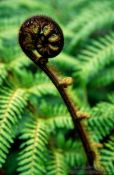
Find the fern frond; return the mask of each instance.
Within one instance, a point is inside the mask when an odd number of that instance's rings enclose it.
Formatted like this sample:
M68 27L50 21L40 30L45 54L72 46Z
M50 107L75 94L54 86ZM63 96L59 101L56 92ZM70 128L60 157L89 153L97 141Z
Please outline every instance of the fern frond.
M38 10L39 12L43 12L43 9L50 11L50 6L49 6L45 3L39 2L41 1L37 2L33 0L32 2L29 0L28 0L28 4L25 0L25 2L21 0L19 0L21 1L17 0L17 2L16 4L14 0L11 0L11 1L10 5L7 0L5 1L0 3L0 16L9 18L10 17L11 19L12 15L13 12L13 15L16 17L18 17L24 14L30 16L30 15L34 15L33 14L36 10L38 14ZM11 10L12 12L11 14ZM32 14L31 13L32 11Z
M110 68L107 68L101 71L102 72L98 74L100 75L97 75L93 81L92 80L90 86L93 87L102 87L107 86L114 82L114 75L113 77L114 73L114 68L112 67L108 67Z
M76 45L85 40L94 32L97 32L95 31L100 30L105 27L109 28L109 26L111 27L114 23L114 21L113 17L114 13L113 8L107 6L107 4L103 5L104 3L101 2L102 4L101 3L98 9L98 5L97 3L96 10L95 9L90 7L91 11L90 9L89 14L85 12L86 13L82 12L85 14L82 14L82 18L85 18L83 19L85 20L81 19L80 20L81 16L79 17L79 25L77 25L77 28L78 30L74 38L73 37L68 47L68 51L71 52L74 48L75 50ZM75 23L77 24L77 20ZM107 14L106 12L107 10Z
M15 174L15 172L9 172L10 167L16 170L15 164L14 166L12 159L16 162L15 156L12 152L18 153L17 146L15 150L15 144L20 143L20 153L16 156L18 161L18 170L17 174L22 175L62 175L75 174L79 175L86 174L85 169L87 165L87 158L79 137L74 131L74 127L69 113L52 82L38 69L30 59L26 57L19 46L18 39L18 34L21 24L29 17L36 15L47 15L51 16L58 21L63 30L65 41L64 51L50 62L53 70L56 66L59 71L54 70L61 82L62 77L61 72L66 76L73 76L74 80L73 86L68 88L68 95L76 104L76 109L81 108L76 114L80 117L81 115L89 117L83 121L84 130L89 134L88 138L92 149L95 154L94 167L97 169L100 163L106 167L106 174L114 174L114 160L113 156L114 150L114 135L110 136L114 129L114 94L113 92L114 72L113 68L114 64L114 34L113 30L114 22L114 0L103 0L103 2L99 0L74 0L70 1L62 0L53 1L42 0L1 0L0 5L0 86L0 168L5 169L5 174ZM101 98L109 101L107 102L100 102L93 108L95 103L100 101ZM99 162L99 154L97 151L101 152L101 162ZM12 143L16 141L11 150ZM9 163L10 154L12 158ZM10 152L7 160L7 154ZM104 36L101 39L100 35ZM94 38L91 43L91 38ZM113 91L110 94L109 90ZM20 135L20 140L17 139ZM5 161L4 167L2 166ZM99 145L99 150L97 149Z
M110 103L102 102L103 103L99 103L96 107L94 107L91 113L91 116L93 116L89 118L88 123L89 126L91 131L92 132L94 133L93 138L98 142L102 140L102 139L108 135L109 135L112 130L114 126L114 122L113 118L114 112L114 105Z
M16 63L17 67L13 68L12 69L12 65L11 65L13 61L12 61L9 63L5 65L9 67L6 70L6 74L7 72L7 71L11 71L12 75L11 79L9 79L9 81L6 80L8 79L5 79L6 82L12 82L13 85L22 89L24 89L24 90L28 95L30 97L33 95L37 96L35 97L40 97L44 95L51 95L49 94L56 96L58 96L58 93L56 89L50 80L46 77L44 73L41 73L39 70L34 74L33 75L31 71L27 71L23 66L23 70L22 72L20 71L23 65L23 62L21 66L21 63L18 64L18 62ZM12 80L12 76L13 78L13 83Z
M10 60L18 55L19 55L19 54L21 50L18 45L17 43L16 36L12 36L8 37L4 37L0 39L0 54L1 60L9 61ZM8 36L8 31L7 34Z
M76 58L72 56L65 53L61 53L61 54L57 56L53 61L52 59L52 63L56 65L57 68L58 66L59 70L61 68L63 70L68 70L72 72L75 70L78 65L78 61L75 59Z
M30 60L28 58L27 60L25 56L21 57L23 56L20 57L15 59L12 58L11 60L1 59L0 68L0 85L2 85L3 80L5 80L10 77L8 77L11 72L11 75L14 71L16 75L17 74L23 69L21 68L25 68L31 64Z
M73 20L72 20L68 23L67 28L73 31L79 32L80 29L84 27L88 23L93 20L96 15L98 16L101 11L103 12L106 9L110 10L108 9L112 7L110 6L114 6L113 5L110 1L104 1L104 3L103 3L100 1L92 2L94 1L88 2L90 1L81 0L86 2L83 3L86 3L86 6L84 6L83 10L78 13L77 14L75 18L74 17L73 15ZM75 1L74 4L75 4L79 1ZM80 0L79 2L81 2Z
M53 116L47 119L47 123L51 130L55 130L55 128L62 128L73 129L73 124L71 119L69 115L68 114L66 115L62 113L61 115L57 115L56 117L52 115Z
M48 107L48 111L43 111L45 115L47 112L48 119L47 117L47 121L46 119L47 124L52 132L54 130L57 128L62 128L73 129L73 125L71 117L70 117L68 112L64 106L60 105L55 105L53 106L54 105Z
M6 78L7 74L7 69L5 64L4 63L0 63L0 86L5 78Z
M47 163L47 175L66 175L68 174L67 170L68 168L64 154L63 155L62 150L57 149L53 149L48 153L50 153L49 156L49 161Z
M50 95L54 94L52 95L57 95L57 92L54 86L51 82L46 82L42 81L42 82L39 83L39 82L35 84L31 87L30 87L28 91L29 91L30 94L33 94L39 97L43 95L45 95L49 94L47 95L52 94Z
M68 4L70 8L76 9L77 7L77 10L80 10L82 6L82 9L84 7L85 9L85 2L87 6L88 2L89 3L91 2L87 0L80 0L74 1L76 0L69 1L69 4Z
M18 28L16 27L17 28L12 28L8 30L1 31L0 34L1 40L5 38L7 38L8 39L13 37L14 35L15 37L18 31ZM9 37L8 35L9 33Z
M10 29L14 28L12 27L16 28L21 25L23 20L24 20L25 17L26 19L25 15L22 15L17 18L14 16L13 18L13 16L10 18L6 17L2 18L0 18L0 25L1 23L0 28L0 32L3 31Z
M114 92L112 92L108 94L108 98L110 102L114 104Z
M34 95L38 97L42 97L40 96L50 94L52 95L56 95L57 96L58 94L56 89L50 80L46 77L44 73L42 73L38 70L36 74L33 75L30 71L23 70L23 71L20 78L21 85L27 88L27 90L26 88L27 92L31 95Z
M20 175L33 175L37 174L42 175L46 173L45 160L46 162L46 146L48 142L49 133L48 129L45 124L45 123L42 119L36 118L31 118L25 125L25 126L22 131L22 134L20 138L21 140L22 138L23 142L21 146L21 152L19 153L18 164L19 165L18 170Z
M101 152L101 162L103 166L104 167L107 174L108 175L113 175L114 173L114 135L112 136L111 136L107 143L106 142L103 148L102 148L100 152Z
M80 142L80 141L77 140L75 143L72 139L68 139L70 140L67 140L65 144L63 150L64 148L64 152L65 158L70 167L74 167L75 166L79 169L77 170L82 169L80 168L86 164L86 156L84 152L83 148ZM81 152L81 154L79 153ZM80 152L79 151L80 149Z
M1 87L0 90L0 168L5 161L7 154L9 151L10 146L13 141L15 135L14 132L14 128L17 124L19 120L20 118L21 120L21 114L26 104L27 96L25 95L25 91L21 89L12 89L8 87Z
M31 60L30 59L26 59L28 58L24 55L18 55L16 58L15 56L11 58L13 59L7 63L8 69L11 70L19 70L23 68L24 67L26 67L32 64Z
M79 56L78 55L79 63L79 64L77 68L78 69L75 73L75 76L79 77L79 79L81 79L86 83L88 83L93 78L107 65L112 64L110 63L114 62L113 55L114 57L114 33L110 33L112 34L106 35L106 36L102 38L97 41L93 41L92 44L93 45L88 46L87 49L83 50Z

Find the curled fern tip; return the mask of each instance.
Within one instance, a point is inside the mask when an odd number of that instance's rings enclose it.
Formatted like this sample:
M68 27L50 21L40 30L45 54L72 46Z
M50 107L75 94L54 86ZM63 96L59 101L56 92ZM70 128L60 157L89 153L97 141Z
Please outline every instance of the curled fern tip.
M63 33L60 27L54 20L49 17L45 16L33 16L25 21L22 25L20 29L19 36L19 42L22 49L24 51L26 55L30 57L31 53L37 52L37 55L40 57L47 58L51 58L56 56L60 53L63 48L64 42L64 38Z

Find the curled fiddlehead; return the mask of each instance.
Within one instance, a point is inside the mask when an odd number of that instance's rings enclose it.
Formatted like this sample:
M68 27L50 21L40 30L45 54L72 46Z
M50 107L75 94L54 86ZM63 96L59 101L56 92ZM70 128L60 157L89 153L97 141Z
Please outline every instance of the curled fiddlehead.
M19 42L21 46L21 47L27 56L28 56L32 59L37 59L41 57L46 58L51 58L57 56L61 51L63 49L64 41L63 33L61 29L57 23L49 17L45 16L33 16L25 21L22 25L20 29L19 36ZM37 55L37 58L35 58L35 55ZM34 58L33 56L34 54Z
M59 79L53 71L53 69L47 65L48 58L51 58L57 56L61 51L63 49L64 41L63 33L61 29L58 24L49 17L45 16L35 16L26 20L22 25L19 32L19 42L22 49L28 57L34 61L47 75L51 80L55 86L58 90L72 118L72 120L74 124L74 130L78 133L81 140L86 153L88 160L88 164L93 168L91 169L95 170L95 174L99 175L102 174L98 171L94 169L95 153L91 146L89 142L88 137L80 120L78 116L77 109L76 109L74 104L67 93L65 89L68 85L72 83L72 78L70 78L64 79L60 81Z

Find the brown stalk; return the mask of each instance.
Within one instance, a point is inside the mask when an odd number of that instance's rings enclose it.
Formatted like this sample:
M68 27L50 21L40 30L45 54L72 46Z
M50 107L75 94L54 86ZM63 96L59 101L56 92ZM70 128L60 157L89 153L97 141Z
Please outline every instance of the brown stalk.
M57 89L61 96L70 114L71 115L74 126L74 129L78 134L80 138L84 148L85 152L86 153L89 167L91 167L90 173L92 172L93 175L95 174L96 175L101 175L101 173L97 170L94 168L95 153L92 149L86 132L82 124L80 119L77 114L78 111L77 111L75 106L68 94L67 92L67 88L61 85L60 85L58 77L56 75L52 69L47 64L43 59L44 58L42 58L37 61L35 61L35 62L45 73L50 79Z

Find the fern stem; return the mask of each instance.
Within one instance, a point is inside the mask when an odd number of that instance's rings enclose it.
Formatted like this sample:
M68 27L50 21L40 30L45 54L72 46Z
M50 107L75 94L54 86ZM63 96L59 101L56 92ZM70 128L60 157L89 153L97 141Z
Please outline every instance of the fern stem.
M41 59L40 59L34 62L46 73L46 74L50 79L53 83L59 92L69 112L72 118L73 124L74 124L74 128L79 135L80 138L82 142L85 152L86 153L89 166L93 169L92 175L94 171L96 175L101 175L101 173L94 169L95 152L92 150L89 140L87 136L87 134L81 122L81 121L77 115L77 110L74 104L70 98L65 87L60 85L59 80L55 73L54 72L46 63L47 62L43 62L43 58Z
M93 172L95 172L95 174L100 174L96 172L98 171L94 169L94 164L96 157L95 153L91 147L91 145L89 142L86 131L84 129L83 125L82 125L80 117L78 117L77 112L78 112L74 104L67 93L67 90L65 89L72 80L67 78L67 82L66 80L61 82L58 78L53 70L47 65L48 61L48 58L51 58L56 56L60 53L63 48L64 42L64 38L62 30L56 22L50 18L45 16L33 16L23 23L23 24L20 29L19 36L19 42L22 49L28 57L32 60L43 70L53 83L59 92L71 116L74 124L74 128L77 132L78 133L81 140L87 156L89 166L91 167ZM53 36L54 33L55 39Z

